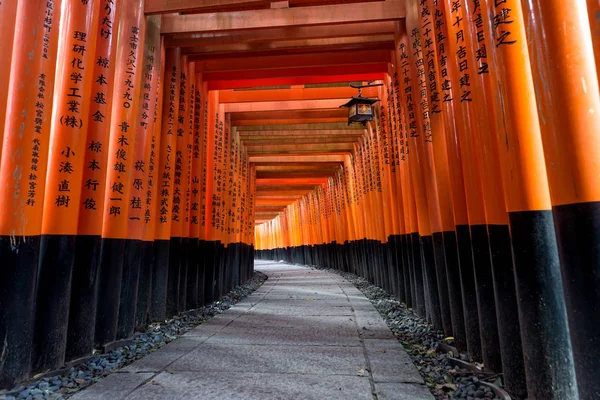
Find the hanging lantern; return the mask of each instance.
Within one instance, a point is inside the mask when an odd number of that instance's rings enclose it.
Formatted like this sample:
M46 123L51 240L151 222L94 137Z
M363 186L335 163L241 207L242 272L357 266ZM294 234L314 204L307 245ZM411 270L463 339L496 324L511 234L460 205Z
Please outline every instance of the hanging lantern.
M373 104L379 101L379 99L370 99L361 96L361 91L360 89L365 87L382 86L380 83L376 85L362 85L358 86L350 85L351 87L359 89L358 96L352 97L350 101L340 106L348 108L348 125L355 123L361 123L365 126L367 121L374 121L374 115Z

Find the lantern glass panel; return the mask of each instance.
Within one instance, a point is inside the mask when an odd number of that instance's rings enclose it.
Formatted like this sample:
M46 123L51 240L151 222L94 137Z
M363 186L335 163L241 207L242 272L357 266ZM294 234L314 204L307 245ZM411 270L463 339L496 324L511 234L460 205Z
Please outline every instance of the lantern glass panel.
M357 114L357 106L355 105L353 105L348 108L349 116L349 118L352 117Z
M358 104L358 114L365 115L372 115L372 105L368 104Z

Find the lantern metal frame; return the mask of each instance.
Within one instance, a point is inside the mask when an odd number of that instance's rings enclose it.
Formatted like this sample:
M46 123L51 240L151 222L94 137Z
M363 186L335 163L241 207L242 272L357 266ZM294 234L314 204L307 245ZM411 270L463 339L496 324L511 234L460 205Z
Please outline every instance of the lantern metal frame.
M381 100L362 97L362 88L371 87L383 86L383 84L369 84L365 85L358 85L350 84L350 87L358 89L358 96L354 96L346 103L340 106L340 108L344 107L348 108L348 125L355 123L360 123L364 126L369 121L373 121L374 117L373 104Z

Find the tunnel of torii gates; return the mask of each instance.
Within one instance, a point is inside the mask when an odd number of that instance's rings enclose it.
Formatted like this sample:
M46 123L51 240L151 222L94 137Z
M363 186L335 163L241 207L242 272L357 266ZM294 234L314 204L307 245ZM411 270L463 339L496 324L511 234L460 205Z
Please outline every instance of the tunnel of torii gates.
M93 354L94 350L132 336L135 330L213 301L252 275L254 257L349 270L388 290L455 341L455 345L490 370L502 374L507 391L534 399L600 399L600 98L595 60L600 60L600 1L594 0L442 0L330 1L322 0L0 0L0 124L3 128L0 172L0 384L3 388ZM362 96L376 100L373 122L348 126L348 110L338 107L357 94L349 82L383 84L363 89Z

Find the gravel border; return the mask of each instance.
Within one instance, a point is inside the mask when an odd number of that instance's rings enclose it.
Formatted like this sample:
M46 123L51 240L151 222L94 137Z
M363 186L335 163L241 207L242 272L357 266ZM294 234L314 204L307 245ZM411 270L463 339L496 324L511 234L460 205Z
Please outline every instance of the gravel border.
M249 295L257 289L269 278L264 274L256 270L253 276L245 283L235 288L220 299L209 305L182 313L170 320L160 323L150 324L146 332L135 334L131 345L118 348L106 354L98 355L77 366L71 367L66 374L41 378L27 382L8 392L0 393L0 400L11 400L24 399L28 400L49 399L58 400L67 398L95 383L112 373L140 359L171 342L213 317L218 315Z
M443 332L437 330L423 318L381 288L352 273L326 268L311 266L310 268L324 271L340 275L363 293L371 302L385 321L390 329L407 352L433 395L437 400L457 399L475 400L479 399L500 400L488 386L480 384L481 381L490 382L501 388L501 374L478 373L453 366L449 359L450 355L439 348L442 343L452 345L452 338L445 338ZM459 358L464 361L469 360L466 354L461 353Z

